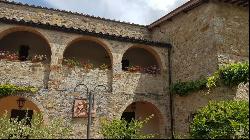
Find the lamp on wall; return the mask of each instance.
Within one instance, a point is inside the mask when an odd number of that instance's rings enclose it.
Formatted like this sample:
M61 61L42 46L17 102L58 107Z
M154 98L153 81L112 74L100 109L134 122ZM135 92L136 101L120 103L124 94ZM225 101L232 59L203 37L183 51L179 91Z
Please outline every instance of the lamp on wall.
M23 107L26 101L25 98L20 97L17 101L16 99L19 109L21 109Z

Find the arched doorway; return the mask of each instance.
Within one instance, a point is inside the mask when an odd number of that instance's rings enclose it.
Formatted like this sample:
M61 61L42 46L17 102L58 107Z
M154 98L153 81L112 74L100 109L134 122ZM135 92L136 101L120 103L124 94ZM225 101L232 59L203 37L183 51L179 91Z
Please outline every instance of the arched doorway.
M146 123L142 129L143 132L147 134L157 134L156 137L156 138L160 138L162 134L161 135L161 130L163 126L163 118L160 112L152 103L143 101L137 101L139 102L134 102L127 107L122 114L121 118L124 119L129 122L133 119L139 120L143 120L153 114L154 115L153 118L151 118L147 124Z
M18 118L19 120L25 118L26 115L29 115L26 117L29 117L29 121L28 124L30 124L30 122L34 113L40 113L40 109L31 101L23 97L19 96L6 96L8 97L4 97L0 98L0 116L4 116L7 111L7 116L11 118Z
M42 62L48 64L50 63L51 59L51 49L48 42L47 41L41 34L34 30L30 29L28 30L24 28L23 30L20 28L13 28L15 29L10 29L3 32L0 37L0 51L2 55L5 54L5 56L0 56L2 57L6 57L11 60L12 59L16 59L22 61L27 61L29 60L35 62ZM7 56L13 56L10 58Z

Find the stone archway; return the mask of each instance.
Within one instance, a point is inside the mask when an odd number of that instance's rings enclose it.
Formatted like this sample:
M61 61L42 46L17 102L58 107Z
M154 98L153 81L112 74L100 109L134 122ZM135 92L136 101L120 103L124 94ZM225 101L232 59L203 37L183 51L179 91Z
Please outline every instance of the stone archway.
M163 65L159 56L157 52L155 52L152 48L140 45L136 45L129 48L124 52L122 59L122 70L128 71L127 70L127 68L125 67L138 66L145 69L145 68L149 68L149 71L152 66L156 67L158 69L159 73L162 73L163 67Z
M7 116L13 116L13 110L29 110L33 112L34 113L41 113L41 111L37 106L37 105L28 99L24 97L20 96L6 96L8 97L4 97L0 98L0 107L1 105L0 112L0 116L3 116L6 112L7 110ZM25 100L24 104L22 108L19 108L18 105L17 100L21 98L24 98Z
M162 130L164 122L163 121L163 117L161 113L157 107L151 103L146 101L136 101L127 106L127 107L123 112L121 118L126 119L124 120L129 121L133 118L137 120L143 120L153 114L154 116L149 121L143 128L142 131L147 134L157 134L156 138L159 138L164 135L161 130Z
M111 68L112 68L113 57L111 52L107 45L98 39L93 37L83 36L85 37L80 37L75 39L68 44L64 51L63 55L63 59L74 59L80 62L87 62L87 61L92 64L93 64L94 67L97 67L103 64L105 64ZM63 64L65 63L63 62L62 62Z
M50 64L51 58L51 54L52 54L50 45L47 39L39 32L34 29L25 27L14 27L9 29L8 29L0 33L0 51L6 53L13 55L17 55L19 58L17 59L24 61L24 60L20 59L20 55L25 54L25 60L29 60L38 61L38 59L42 61L47 64Z

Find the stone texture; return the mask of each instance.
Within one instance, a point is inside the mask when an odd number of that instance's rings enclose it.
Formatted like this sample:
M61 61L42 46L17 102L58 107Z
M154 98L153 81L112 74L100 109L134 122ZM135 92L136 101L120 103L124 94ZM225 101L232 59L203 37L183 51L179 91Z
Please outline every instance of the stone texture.
M3 60L0 61L0 73L1 83L5 83L9 82L13 84L26 85L30 85L39 88L39 92L36 94L22 94L37 105L40 110L44 113L44 119L47 120L59 116L70 122L74 129L74 134L71 138L86 138L87 118L72 118L74 98L87 98L87 96L84 88L82 87L77 88L75 93L74 89L77 84L84 83L91 91L97 84L107 84L108 90L104 92L99 92L95 95L96 113L96 117L93 118L93 124L91 134L91 138L99 138L103 137L99 133L99 120L104 117L112 119L115 118L120 118L124 110L132 103L136 101L146 101L151 103L156 106L162 116L160 130L161 137L166 137L170 135L169 116L168 100L167 89L168 81L166 68L167 64L165 61L167 54L167 49L151 46L143 46L146 48L150 47L150 51L154 52L162 63L162 73L159 75L155 75L124 72L121 68L121 62L123 54L131 47L138 46L139 44L130 43L107 40L99 38L94 38L94 40L104 43L109 52L113 64L111 70L102 70L96 69L87 71L84 69L79 67L69 68L66 66L62 65L63 54L68 45L75 39L82 38L93 40L93 37L48 30L23 26L4 24L0 23L0 38L10 31L21 30L21 29L39 32L48 42L51 48L51 64L45 66L40 63L22 62L15 62Z
M226 4L216 3L218 7L216 10L216 16L214 16L213 21L214 35L215 39L215 43L217 50L218 60L218 64L221 65L236 62L245 61L249 61L249 14L250 13L246 12L246 8L244 8L236 6L230 4Z
M152 29L152 36L153 40L165 42L170 42L173 46L171 61L173 66L172 71L173 82L194 80L209 76L222 65L234 62L245 61L249 61L249 17L248 8L245 8L230 4L223 3L215 1L210 1L201 5L186 13L181 13L175 16L171 20L163 22L159 26ZM210 100L245 100L249 101L249 83L245 84L240 84L237 88L231 89L225 87L221 87L214 90L209 94L205 91L195 92L185 97L174 96L174 123L175 133L187 138L188 137L190 118L190 114L193 113L198 109L206 105Z
M217 56L214 52L217 50L213 44L214 40L213 27L211 21L215 13L214 12L216 5L206 3L186 13L182 13L177 16L173 17L172 21L166 21L159 25L161 26L152 29L152 38L159 41L166 42L170 42L173 47L171 56L172 66L172 76L173 82L181 81L185 81L195 79L199 79L208 75L213 72L217 69Z
M102 117L106 117L112 119L121 117L122 113L132 102L139 101L144 101L152 103L160 112L162 116L160 130L162 138L170 138L170 116L168 84L168 49L126 42L122 42L81 35L24 26L6 24L0 23L0 39L9 32L22 30L34 32L38 33L47 40L51 48L51 65L36 64L28 62L13 62L0 60L0 84L10 82L10 83L22 85L31 85L39 88L38 94L22 94L37 105L40 110L44 113L44 119L48 120L52 117L62 116L71 123L74 128L74 136L71 138L86 138L86 129L87 119L82 119L72 118L72 113L73 103L75 98L86 98L86 94L81 87L77 90L81 92L74 92L74 87L81 82L92 88L97 84L105 83L110 89L105 92L101 92L95 96L96 111L97 115L93 119L92 134L92 138L99 138L103 137L99 133L99 122ZM64 25L68 27L74 27L99 32L139 38L151 39L164 42L170 42L173 46L173 50L171 58L172 68L172 79L174 84L178 80L183 81L199 79L209 75L219 68L221 64L249 59L249 31L248 12L246 8L242 8L232 5L218 3L211 1L185 13L182 13L172 18L172 21L166 21L154 28L149 32L146 27L132 25L65 13L54 11L2 3L0 1L0 17L4 17L21 19L53 24ZM190 121L190 113L192 113L212 100L237 100L244 99L249 101L248 93L249 89L249 83L242 84L232 89L224 87L217 88L208 93L208 91L201 91L193 93L186 97L174 96L174 125L175 133L183 135L187 135ZM96 69L88 72L81 68L68 68L62 65L63 54L68 45L73 41L80 38L89 39L102 43L109 52L112 62L112 69L103 71ZM153 75L123 72L121 62L124 52L134 46L144 47L153 54L155 54L162 69L161 75Z
M91 31L100 32L107 34L112 34L132 37L149 39L149 33L146 27L144 26L131 25L131 24L115 22L94 18L67 13L57 11L35 8L33 8L25 6L20 6L8 4L0 2L0 17L16 18L16 19L20 20L31 21L29 20L36 22L47 23L47 22L53 25L56 24L60 26L64 25L64 26L68 27L79 28L83 30L87 29L87 30Z

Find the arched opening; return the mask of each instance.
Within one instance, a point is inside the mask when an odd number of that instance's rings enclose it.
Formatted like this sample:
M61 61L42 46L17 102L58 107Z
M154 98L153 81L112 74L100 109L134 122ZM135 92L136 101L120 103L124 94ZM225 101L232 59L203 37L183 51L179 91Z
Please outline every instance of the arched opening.
M79 39L72 41L69 46L68 46L64 52L63 59L63 65L68 65L66 66L72 67L77 66L90 69L100 68L101 69L109 69L112 67L111 62L111 58L110 54L102 44L93 40L83 39Z
M152 74L160 74L160 65L157 59L154 55L153 53L152 53L148 50L142 47L133 47L129 49L128 49L123 56L122 61L122 70L132 72L138 72Z
M40 109L31 101L23 97L17 96L6 96L8 97L4 97L0 98L0 116L4 116L7 111L7 116L9 116L11 118L18 118L20 121L20 119L24 119L27 114L29 118L32 119L33 114L36 113L40 113ZM29 124L31 123L29 122L28 122ZM31 121L30 119L29 121Z
M134 102L127 107L120 118L124 119L129 122L133 119L139 120L143 120L153 114L154 115L153 118L150 119L147 124L146 123L142 129L143 132L147 134L156 134L156 138L158 138L161 136L161 132L160 130L163 124L162 123L163 119L161 114L159 110L152 104L148 102L141 101L135 102Z
M13 60L25 61L29 60L32 62L37 62L50 63L51 57L51 52L50 47L47 41L40 35L36 31L26 30L22 30L18 28L17 30L11 30L11 29L3 33L7 33L0 39L0 59Z

